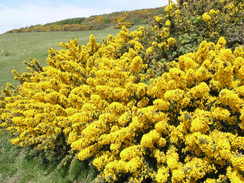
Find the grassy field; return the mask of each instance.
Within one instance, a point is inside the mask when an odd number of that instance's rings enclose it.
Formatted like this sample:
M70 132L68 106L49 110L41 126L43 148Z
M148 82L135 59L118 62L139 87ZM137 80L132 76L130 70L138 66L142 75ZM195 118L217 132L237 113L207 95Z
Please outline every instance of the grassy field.
M32 58L36 58L45 64L48 48L57 47L58 42L65 41L72 39L79 39L81 43L87 43L90 34L94 34L99 42L102 40L109 34L114 34L119 31L117 30L109 28L104 30L98 31L68 32L59 32L13 33L0 35L0 86L6 82L14 82L11 78L10 69L16 69L19 71L24 71L25 69L24 61ZM39 156L34 155L24 148L19 148L12 145L8 142L9 136L0 129L0 182L3 183L71 183L75 176L82 183L91 182L92 171L87 168L77 167L87 171L79 171L79 175L73 174L71 169L71 175L66 173L70 171L70 169L58 169L58 162L54 162L53 164L48 164L43 163L43 159Z
M11 72L10 74L11 69L16 69L19 71L25 71L24 61L32 58L36 58L44 64L47 54L48 48L52 48L57 47L58 42L65 41L72 39L79 39L81 43L86 43L90 34L95 34L99 42L107 36L105 35L117 33L119 31L111 28L102 30L96 31L69 32L44 32L22 33L11 33L0 35L0 85L4 84L3 83L12 81Z

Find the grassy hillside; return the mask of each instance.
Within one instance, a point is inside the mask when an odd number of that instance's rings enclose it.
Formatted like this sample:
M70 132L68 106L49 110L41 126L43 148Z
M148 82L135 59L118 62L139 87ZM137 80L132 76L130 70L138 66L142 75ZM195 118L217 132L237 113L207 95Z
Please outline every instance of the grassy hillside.
M86 42L90 34L95 34L99 42L109 33L113 34L117 32L117 30L110 28L98 31L67 32L44 32L22 33L11 33L0 35L0 85L6 82L12 81L11 76L10 69L16 69L19 71L24 71L24 61L33 58L38 58L43 64L47 56L47 52L48 48L57 47L58 42L65 41L75 38L75 39L79 39L82 44Z
M67 19L42 25L35 25L28 27L12 30L8 32L10 33L23 32L38 32L61 31L71 31L94 30L99 30L110 27L121 27L117 25L128 23L125 25L138 25L147 24L151 21L154 16L161 14L163 10L161 6L160 8L146 9L137 10L131 11L116 12L108 14L99 15L91 16L87 18L82 17L80 18L75 18Z
M144 24L148 23L149 19L150 19L154 18L152 16L158 15L162 13L162 7L159 8L145 9L129 11L116 12L108 14L91 16L87 18L79 18L67 19L51 23L45 25L51 25L56 24L60 25L71 24L90 24L90 22L94 22L95 19L99 19L104 20L100 23L107 24L113 25L111 24L116 23L116 18L123 16L127 16L125 18L126 21L129 21L135 24Z

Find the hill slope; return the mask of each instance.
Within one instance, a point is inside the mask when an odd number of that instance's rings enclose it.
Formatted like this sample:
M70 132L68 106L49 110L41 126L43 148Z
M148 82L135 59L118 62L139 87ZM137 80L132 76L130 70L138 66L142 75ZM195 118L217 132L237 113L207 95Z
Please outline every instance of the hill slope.
M61 42L67 41L71 39L78 39L81 44L85 44L87 41L90 34L96 35L98 41L102 41L106 36L108 34L115 34L119 31L111 28L107 28L109 29L87 31L77 32L42 32L20 33L9 33L0 35L0 89L1 85L7 82L13 82L12 78L11 69L18 69L19 72L25 71L25 66L23 62L36 58L43 64L45 63L48 52L48 48L57 48L58 43Z
M9 33L24 32L38 32L61 31L71 31L94 30L98 30L113 26L119 28L123 25L126 25L128 27L135 25L147 24L154 16L161 14L163 10L161 6L160 8L145 9L129 11L117 12L112 13L108 14L99 15L91 16L87 18L81 17L82 18L77 18L67 19L42 25L35 25L28 27L21 28L8 31Z

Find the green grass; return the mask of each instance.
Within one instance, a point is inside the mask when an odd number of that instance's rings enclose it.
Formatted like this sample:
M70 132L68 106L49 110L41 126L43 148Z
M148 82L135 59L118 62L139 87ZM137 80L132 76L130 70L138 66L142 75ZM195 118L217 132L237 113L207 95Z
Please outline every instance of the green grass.
M20 148L12 145L8 142L9 136L6 132L0 130L0 182L3 183L71 183L76 181L78 183L86 183L91 182L94 178L95 173L93 169L89 169L86 164L81 162L77 160L73 160L69 166L64 167L59 167L58 162L54 160L53 162L45 163L42 156L37 154L35 151L28 149L24 148Z
M56 48L58 43L62 41L67 41L71 39L79 39L81 43L86 43L88 39L90 34L95 34L98 41L100 41L105 38L109 34L114 34L119 31L111 28L107 28L107 29L96 31L69 32L43 32L21 33L9 33L0 35L0 86L7 82L13 82L11 74L11 69L15 69L21 72L25 70L25 66L23 62L32 58L36 58L44 64L46 59L47 53L49 48Z

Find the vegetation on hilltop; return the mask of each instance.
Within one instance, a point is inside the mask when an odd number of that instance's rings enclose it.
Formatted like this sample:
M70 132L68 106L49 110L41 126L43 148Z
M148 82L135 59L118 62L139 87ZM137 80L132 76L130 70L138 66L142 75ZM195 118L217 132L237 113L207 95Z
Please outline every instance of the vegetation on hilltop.
M18 32L38 32L61 31L74 31L95 30L99 30L110 27L120 28L124 25L125 26L130 27L133 25L137 25L148 24L152 18L153 17L162 13L162 8L154 8L152 9L145 9L130 11L116 12L108 14L101 15L91 16L87 18L77 18L67 19L43 25L35 25L28 27L17 29L16 29L9 31L9 33Z

